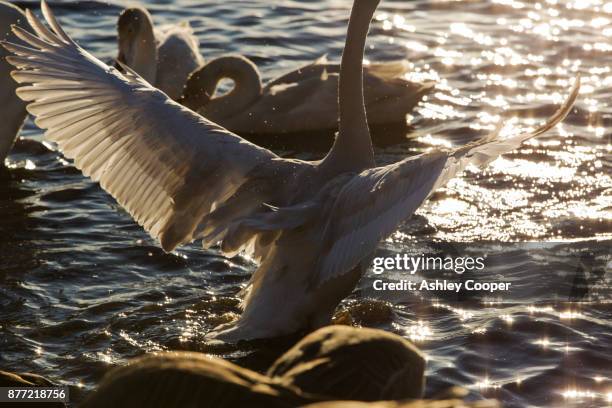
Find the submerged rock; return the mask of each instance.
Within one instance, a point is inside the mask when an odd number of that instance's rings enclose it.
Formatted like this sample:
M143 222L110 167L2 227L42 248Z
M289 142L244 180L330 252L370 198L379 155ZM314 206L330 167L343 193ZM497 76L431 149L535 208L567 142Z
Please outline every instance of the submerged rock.
M181 407L218 408L229 407L278 408L301 406L320 399L310 398L291 386L284 386L265 376L221 359L194 352L167 352L152 354L133 360L125 366L115 368L108 373L97 388L79 407L86 408L120 408L124 407L163 408Z
M330 399L356 400L363 401L396 400L421 397L424 389L425 357L413 344L399 336L380 330L335 325L323 328L305 337L276 361L268 371L269 376L308 393L324 395Z
M390 303L383 301L371 299L366 299L349 305L343 309L335 313L333 320L334 324L372 326L392 322L394 314L393 309Z

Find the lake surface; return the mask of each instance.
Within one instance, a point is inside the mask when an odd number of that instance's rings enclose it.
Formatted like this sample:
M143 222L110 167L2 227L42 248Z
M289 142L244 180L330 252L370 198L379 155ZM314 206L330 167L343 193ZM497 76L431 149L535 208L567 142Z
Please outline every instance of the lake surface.
M483 171L470 170L437 193L381 247L381 255L487 253L487 271L493 278L511 280L521 289L508 298L492 299L375 292L371 270L340 308L336 319L390 330L413 340L428 356L428 396L455 384L469 389L471 398L495 397L511 407L600 407L612 405L612 305L611 301L612 193L612 3L600 0L494 1L383 1L372 26L366 58L371 61L407 59L413 66L410 79L438 81L436 90L409 118L413 130L401 144L376 150L379 163L386 163L439 146L459 145L485 134L502 116L514 118L510 130L526 129L546 119L566 95L577 72L582 74L583 86L577 106L561 126L498 160ZM196 243L166 255L99 186L86 179L50 145L43 143L41 132L29 122L8 161L9 170L0 176L0 368L18 371L31 371L87 391L111 367L150 350L204 350L261 371L288 344L276 342L212 349L202 341L207 331L235 315L241 287L255 267L245 258L226 259L216 250L203 251ZM255 60L267 80L327 53L331 60L339 60L351 1L210 1L145 1L157 24L188 20L197 32L206 59L237 52ZM115 23L122 4L87 1L50 3L69 33L91 52L107 61L116 53ZM315 157L321 153L282 152L288 156ZM386 277L401 280L400 272Z

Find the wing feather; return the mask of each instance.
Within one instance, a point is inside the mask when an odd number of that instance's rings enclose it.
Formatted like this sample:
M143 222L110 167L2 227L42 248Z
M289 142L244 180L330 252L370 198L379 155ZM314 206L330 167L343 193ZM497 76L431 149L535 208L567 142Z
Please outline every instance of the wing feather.
M328 217L329 221L324 230L320 262L314 284L319 285L352 270L364 258L364 254L372 254L380 241L391 234L400 222L410 217L432 192L446 183L469 165L484 166L500 155L515 149L527 139L537 136L554 127L569 113L579 93L580 81L578 77L566 101L550 119L536 130L505 139L499 139L500 127L489 136L470 144L449 151L437 150L412 157L390 165L366 170L356 175L339 192Z
M81 48L65 33L43 0L41 8L49 29L30 12L26 14L34 34L15 26L13 31L26 45L3 42L3 46L12 54L6 60L18 69L11 74L20 85L17 95L29 103L28 109L36 118L35 123L45 130L46 139L56 142L65 156L74 160L75 165L104 188L168 251L194 238L194 230L203 218L248 180L248 175L255 167L279 158L271 152L250 143L170 100L166 95L149 85L129 69L124 75L106 65Z

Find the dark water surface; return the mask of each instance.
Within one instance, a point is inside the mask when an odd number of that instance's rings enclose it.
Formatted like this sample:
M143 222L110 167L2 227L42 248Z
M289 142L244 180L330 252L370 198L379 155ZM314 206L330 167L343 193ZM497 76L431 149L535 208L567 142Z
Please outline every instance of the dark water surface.
M611 159L612 115L612 3L601 0L493 1L384 1L373 24L367 57L371 61L406 59L415 66L410 78L438 81L436 92L421 104L410 120L416 131L403 144L378 150L379 162L390 162L435 146L463 144L492 128L501 115L516 118L509 130L525 129L545 119L565 96L577 71L583 75L583 90L575 109L562 126L496 161L484 171L468 171L439 192L381 247L382 253L446 254L449 244L480 241L472 249L489 254L490 274L517 282L540 282L546 285L517 301L482 301L379 294L370 288L375 277L369 273L354 294L341 305L338 318L393 331L414 340L428 356L428 395L454 384L469 388L472 398L497 397L508 406L599 407L612 405L612 304L610 298L612 191ZM0 176L0 368L35 372L87 390L110 368L146 351L176 349L208 351L261 370L284 344L266 344L212 350L203 344L204 333L237 313L237 293L255 267L245 258L224 259L216 250L204 251L194 244L165 255L113 200L43 141L41 132L29 122L8 161L9 170ZM253 58L268 79L327 53L333 61L339 59L350 1L238 1L208 2L182 0L146 2L158 24L189 20L199 36L205 59L234 52ZM90 2L51 3L69 33L96 55L107 60L115 55L115 22L122 5ZM534 248L497 242L558 242Z

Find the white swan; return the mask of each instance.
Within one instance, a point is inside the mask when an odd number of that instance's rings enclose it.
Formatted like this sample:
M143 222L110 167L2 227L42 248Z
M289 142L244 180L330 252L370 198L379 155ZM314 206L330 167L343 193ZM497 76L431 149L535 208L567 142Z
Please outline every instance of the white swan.
M189 74L204 63L203 59L199 52L199 42L188 23L170 25L154 28L152 18L145 8L127 8L120 14L117 25L119 53L117 59L134 70L150 83L164 92L173 99L179 98L182 94L184 86Z
M194 111L234 132L241 134L276 134L336 130L338 125L338 83L340 71L339 65L328 63L324 57L263 85L256 65L243 56L223 56L209 62L191 74L185 86L183 97L179 101ZM365 67L363 76L367 117L370 125L406 124L406 116L427 93L433 89L434 83L414 83L401 78L407 71L406 63L389 63L373 64ZM223 79L232 79L235 87L223 96L213 97L218 84Z
M97 181L168 251L200 237L206 248L220 242L222 251L230 255L246 249L260 264L253 275L243 302L244 311L238 320L213 332L210 336L227 341L278 336L328 323L337 304L353 289L379 241L393 232L399 223L410 216L430 194L469 164L483 165L520 145L523 141L547 131L564 118L578 95L579 79L566 103L538 130L501 140L496 132L486 138L455 149L436 149L386 166L376 167L365 114L362 83L362 59L369 24L379 0L354 0L342 62L339 95L339 134L326 158L312 162L284 159L243 139L173 101L129 70L125 76L84 51L64 32L43 0L42 10L52 32L27 11L35 36L16 26L14 33L28 43L27 47L6 42L2 45L14 54L7 59L18 69L11 74L21 84L17 92L46 134L86 175Z
M2 122L0 125L0 167L2 167L4 160L10 151L27 115L26 104L14 94L18 84L8 75L13 68L5 59L8 54L4 49L0 49L0 100L2 115ZM11 25L16 24L24 28L29 29L25 14L17 7L7 2L0 0L0 40L17 41L11 31Z

